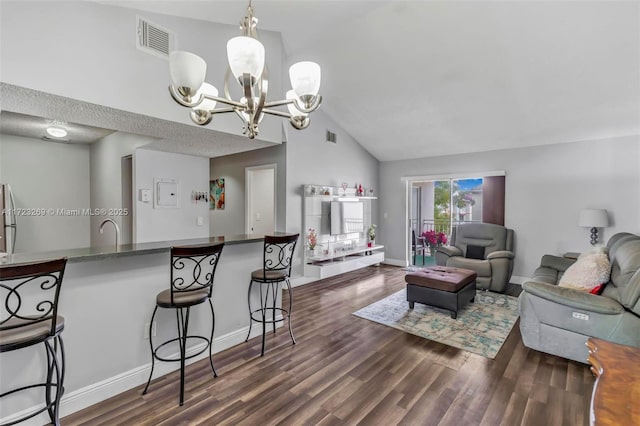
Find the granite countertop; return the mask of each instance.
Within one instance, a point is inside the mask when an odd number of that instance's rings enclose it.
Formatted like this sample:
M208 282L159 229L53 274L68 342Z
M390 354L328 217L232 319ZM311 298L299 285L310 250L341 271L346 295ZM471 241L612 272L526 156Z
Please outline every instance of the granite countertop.
M18 253L0 258L0 266L43 261L66 257L69 263L81 262L129 256L168 252L171 246L187 246L223 243L228 245L249 243L263 241L265 235L253 234L238 234L240 235L219 236L215 237L153 242L134 244L125 244L109 246L91 247L59 250L39 253ZM289 233L279 232L274 232L273 235L290 235Z

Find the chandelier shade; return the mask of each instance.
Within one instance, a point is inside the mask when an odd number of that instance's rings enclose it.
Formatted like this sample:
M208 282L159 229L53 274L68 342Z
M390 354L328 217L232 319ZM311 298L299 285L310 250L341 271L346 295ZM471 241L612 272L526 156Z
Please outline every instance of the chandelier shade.
M193 122L202 126L210 124L215 114L228 113L235 113L243 123L243 133L252 139L260 133L258 125L267 114L287 119L294 128L300 130L307 128L310 122L308 115L320 106L323 97L319 95L321 72L319 64L307 61L299 62L290 67L289 74L293 90L288 90L284 100L266 101L269 85L268 71L265 61L265 47L257 38L256 28L258 21L253 15L253 9L250 1L245 18L240 22L242 34L227 41L227 53L228 67L225 75L223 96L220 96L215 86L204 82L207 69L206 63L200 56L184 51L175 51L170 54L170 74L172 82L169 91L174 100L180 105L191 109L190 115ZM232 99L229 84L231 77L242 87L242 96L239 101ZM277 109L286 106L286 111ZM221 104L225 106L215 108Z
M303 100L305 96L315 97L319 93L321 74L320 66L316 63L307 61L303 61L292 65L289 70L289 74L292 87L298 97Z
M261 42L256 39L246 36L238 36L229 40L227 44L227 56L230 69L237 81L240 81L244 73L250 74L253 84L262 76L265 64L265 49Z
M185 51L173 51L170 55L170 74L173 85L178 88L187 88L191 90L190 95L194 95L203 83L205 79L207 64L201 57L192 53Z
M202 94L202 101L196 106L192 108L195 110L199 110L210 111L214 109L217 103L216 101L210 98L211 97L218 97L218 92L217 88L210 84L205 82L196 93L195 98L199 99ZM209 95L210 97L205 97L205 95Z
M297 109L295 101L294 103L287 104L287 107L290 114L294 117L307 117L308 113L303 112ZM286 99L289 100L293 100L298 101L298 97L293 89L286 92Z

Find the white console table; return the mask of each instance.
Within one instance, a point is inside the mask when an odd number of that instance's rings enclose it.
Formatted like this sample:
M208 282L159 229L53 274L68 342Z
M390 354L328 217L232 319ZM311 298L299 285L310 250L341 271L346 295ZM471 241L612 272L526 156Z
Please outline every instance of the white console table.
M383 262L384 256L383 245L376 245L372 247L361 246L351 250L339 251L330 254L312 255L306 256L306 262L304 266L304 277L325 278Z

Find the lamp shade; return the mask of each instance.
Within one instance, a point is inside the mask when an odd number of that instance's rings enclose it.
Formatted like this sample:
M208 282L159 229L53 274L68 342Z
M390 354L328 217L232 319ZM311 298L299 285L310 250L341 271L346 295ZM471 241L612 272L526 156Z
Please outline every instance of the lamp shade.
M292 65L289 70L289 74L292 87L298 97L301 98L304 96L316 96L319 92L321 77L321 71L320 66L316 63L307 61L303 61Z
M302 112L297 109L295 105L296 104L287 104L287 107L290 114L295 117L307 117L309 113ZM286 99L289 100L294 100L292 99L298 100L294 90L290 90L286 92Z
M173 51L170 55L170 75L174 87L187 87L193 90L193 92L197 91L204 82L206 71L206 62L200 57L192 53L185 51Z
M265 49L261 42L253 38L245 36L238 36L229 40L227 44L227 53L230 70L238 81L244 73L250 74L252 78L256 81L261 78L264 69L265 59Z
M608 220L607 211L603 209L582 209L579 214L579 226L593 228L591 227L599 228L603 228L608 226Z
M203 83L202 85L196 94L195 98L197 99L201 94L205 94L213 96L218 96L218 92L217 88L212 85L208 83ZM214 109L217 102L214 100L204 98L202 102L193 108L195 110L203 110L210 111Z

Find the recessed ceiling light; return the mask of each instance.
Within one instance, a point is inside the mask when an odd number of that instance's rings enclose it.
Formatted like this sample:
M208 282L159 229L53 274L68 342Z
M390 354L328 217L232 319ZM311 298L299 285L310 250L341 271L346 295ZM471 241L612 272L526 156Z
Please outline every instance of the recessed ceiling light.
M57 127L48 127L46 130L49 135L53 137L60 138L67 136L67 131L64 129Z

